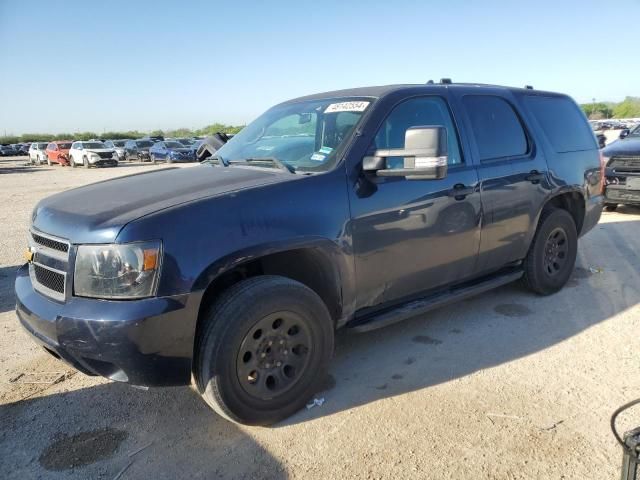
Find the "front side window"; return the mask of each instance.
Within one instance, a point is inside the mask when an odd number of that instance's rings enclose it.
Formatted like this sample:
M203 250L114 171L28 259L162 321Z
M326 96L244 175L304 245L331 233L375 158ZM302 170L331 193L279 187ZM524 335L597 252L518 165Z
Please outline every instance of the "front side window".
M418 97L407 100L396 106L380 127L374 139L374 149L399 149L404 148L405 135L407 130L412 127L425 126L443 126L447 132L447 143L448 165L462 164L462 159L455 127L450 113L446 103L442 98L434 96L428 97ZM387 168L403 168L404 162L404 157L387 157Z
M258 160L276 159L296 171L319 172L329 170L337 161L338 153L344 145L366 110L374 100L370 98L345 98L333 99L329 98L279 105L269 110L242 130L215 153L232 164Z
M528 151L528 141L519 119L511 105L504 99L496 96L482 95L468 95L463 98L464 105L469 115L473 132L479 152L480 160L484 161L508 157L524 156Z

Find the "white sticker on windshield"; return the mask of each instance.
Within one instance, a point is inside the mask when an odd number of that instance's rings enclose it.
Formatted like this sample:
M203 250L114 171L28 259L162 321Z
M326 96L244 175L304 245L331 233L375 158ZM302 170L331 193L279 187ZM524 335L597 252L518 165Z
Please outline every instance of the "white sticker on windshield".
M322 161L325 159L325 155L319 154L320 153L315 153L309 158L313 161Z
M348 102L332 103L325 109L324 113L347 112L361 112L366 109L370 102L366 101L350 101Z

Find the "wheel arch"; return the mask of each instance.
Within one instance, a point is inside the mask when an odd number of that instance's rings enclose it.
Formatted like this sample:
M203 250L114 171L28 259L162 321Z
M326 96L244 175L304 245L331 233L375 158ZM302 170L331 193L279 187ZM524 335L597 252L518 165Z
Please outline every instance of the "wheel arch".
M315 292L327 307L335 327L343 323L346 309L345 296L348 304L349 287L345 288L352 276L348 270L344 255L336 244L330 240L314 238L298 240L292 243L260 245L231 253L214 262L204 269L193 284L193 291L203 291L198 312L195 336L196 343L203 324L205 314L221 293L233 285L245 279L261 275L277 275L300 282Z
M535 232L538 227L543 212L550 208L558 208L566 210L571 214L576 226L576 231L579 237L581 233L584 223L586 208L586 203L583 192L579 189L566 188L555 192L546 199L539 210L535 219L535 228L532 229L528 240L528 246L530 246L534 236Z

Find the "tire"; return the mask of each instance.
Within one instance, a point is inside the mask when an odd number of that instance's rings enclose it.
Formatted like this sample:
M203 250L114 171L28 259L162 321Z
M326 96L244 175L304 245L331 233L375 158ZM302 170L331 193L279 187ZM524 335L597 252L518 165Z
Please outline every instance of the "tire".
M208 311L197 341L194 365L194 375L198 391L209 406L221 416L233 422L251 425L268 425L283 420L302 408L310 397L319 390L326 376L334 345L333 323L325 305L317 294L299 282L276 276L261 276L248 279L234 285L224 292Z
M168 154L165 160L165 163L169 164L173 163L173 161L170 157Z
M34 165L40 166L42 162L41 163L41 159L39 155L36 155L36 158L34 163L36 164Z
M89 165L88 159L85 155L83 158L83 163L84 167L88 169L89 167L90 169L90 163Z
M535 235L524 263L524 284L531 290L540 295L549 295L561 290L570 277L574 269L577 252L577 235L575 223L572 216L564 209L549 209L542 212Z
M75 168L76 166L74 159L70 154L69 159L69 164L71 168Z
M618 207L618 204L605 204L605 210L611 212L615 211Z
M156 164L156 160L155 155L151 154L153 155L150 155L150 162L154 164Z
M47 155L47 164L48 166L52 166L52 163L49 157Z

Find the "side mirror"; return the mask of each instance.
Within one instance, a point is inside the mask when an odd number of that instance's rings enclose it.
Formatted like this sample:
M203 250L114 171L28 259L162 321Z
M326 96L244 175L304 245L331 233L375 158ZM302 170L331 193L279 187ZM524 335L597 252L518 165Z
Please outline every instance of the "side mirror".
M418 126L407 129L405 136L405 146L401 149L387 149L374 151L373 156L363 157L363 170L382 177L393 176L400 176L410 180L441 179L446 177L447 171L447 140L446 129L442 126ZM387 157L404 157L404 168L391 169L387 168Z
M625 138L629 135L630 131L630 129L624 129L620 132L619 137L620 139L624 139Z

